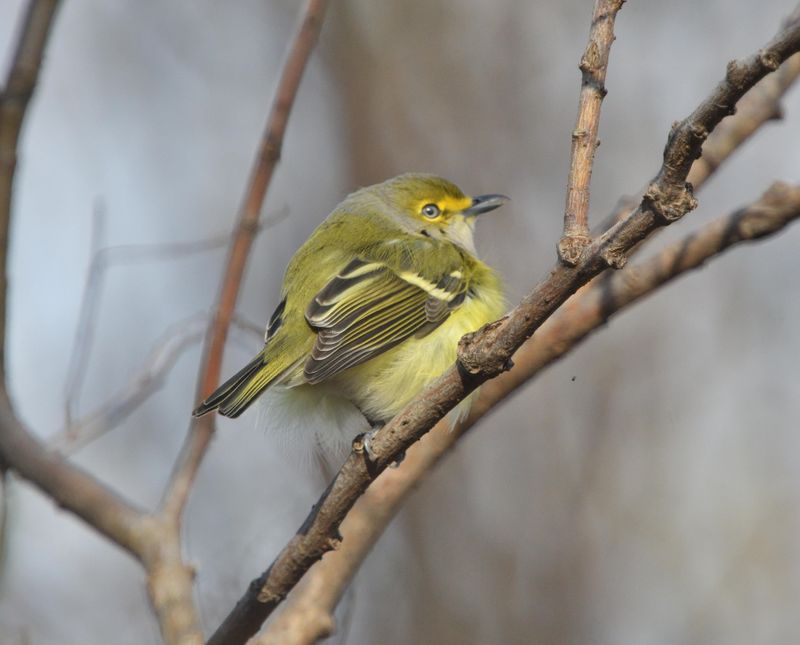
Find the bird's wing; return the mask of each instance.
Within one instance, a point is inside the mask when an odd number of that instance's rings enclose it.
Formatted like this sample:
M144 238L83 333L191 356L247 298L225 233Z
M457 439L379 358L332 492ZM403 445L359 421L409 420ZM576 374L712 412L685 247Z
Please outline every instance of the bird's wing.
M399 266L392 267L390 262L357 259L352 261L315 296L306 311L306 320L318 333L310 356L305 363L304 376L308 383L317 383L390 349L413 335L423 336L439 326L449 315L451 311L462 303L467 293L467 283L458 265L447 261L430 275L422 275L417 271Z

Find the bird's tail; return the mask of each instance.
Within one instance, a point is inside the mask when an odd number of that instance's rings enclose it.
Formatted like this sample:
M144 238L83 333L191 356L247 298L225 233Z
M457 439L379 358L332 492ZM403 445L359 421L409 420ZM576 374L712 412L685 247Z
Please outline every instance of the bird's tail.
M219 387L196 408L192 413L194 417L199 417L217 409L220 415L235 418L242 414L274 379L277 375L271 365L265 362L264 353L260 353L243 368Z

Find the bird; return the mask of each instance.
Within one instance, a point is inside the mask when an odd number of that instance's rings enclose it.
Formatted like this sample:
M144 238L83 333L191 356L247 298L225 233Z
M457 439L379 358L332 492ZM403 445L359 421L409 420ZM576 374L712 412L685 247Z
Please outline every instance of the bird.
M500 317L505 311L504 289L499 274L477 257L474 239L476 218L505 204L510 198L497 193L470 197L451 181L430 174L407 173L351 193L338 205L291 258L284 275L279 302L267 324L263 347L246 365L227 380L193 410L195 418L215 410L224 417L237 418L267 389L279 393L282 424L305 412L331 409L325 405L338 401L355 407L374 430L385 424L421 391L456 361L459 338Z

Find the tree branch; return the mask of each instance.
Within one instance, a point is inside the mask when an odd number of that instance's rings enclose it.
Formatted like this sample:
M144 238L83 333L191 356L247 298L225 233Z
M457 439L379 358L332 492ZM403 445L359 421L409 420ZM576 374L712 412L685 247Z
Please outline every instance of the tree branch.
M40 488L59 504L69 509L88 523L138 558L141 552L139 511L87 474L50 453L29 433L16 416L7 392L5 365L8 245L13 185L19 135L30 99L35 91L45 47L58 4L53 0L33 0L29 5L8 77L0 97L0 465L14 470Z
M702 156L696 160L686 180L696 189L704 184L730 155L752 136L762 125L769 121L781 119L783 115L779 101L786 91L797 79L800 74L800 54L795 54L785 61L777 71L761 81L737 103L737 110L734 116L722 122L704 144Z
M243 642L252 635L309 568L326 552L337 547L340 541L338 528L347 512L372 481L462 399L483 383L510 368L512 355L572 293L608 267L622 268L630 250L653 231L677 220L697 205L685 179L707 136L724 117L732 114L736 103L759 79L778 68L781 62L800 49L800 19L788 25L760 51L743 60L730 62L725 78L691 115L675 126L669 136L662 166L635 212L614 226L586 249L574 267L558 264L509 315L463 338L459 346L459 360L433 385L420 394L371 440L372 461L368 459L363 450L354 450L301 528L262 575L252 582L248 590L209 641L210 645Z
M613 32L616 15L625 0L596 0L594 8L588 44L580 62L582 81L577 119L572 135L571 157L565 208L563 234L558 244L558 254L561 261L571 266L576 264L581 254L590 243L588 220L590 183L595 151L599 144L598 131L602 101L606 93L605 81L610 49L615 37Z
M14 414L3 380L0 384L0 466L11 468L38 486L56 501L76 514L142 562L148 574L148 591L166 643L199 645L203 640L193 600L193 569L183 562L180 544L180 512L211 433L194 432L189 439L188 459L181 461L167 499L171 501L155 516L144 513L109 491L93 478L46 449L24 427ZM292 101L308 54L315 40L324 5L320 0L310 0L306 19L287 61L254 173L229 255L229 265L215 322L212 326L214 333L202 387L207 387L218 376L221 353L248 251L256 230L261 203L277 158ZM11 213L11 189L18 136L28 101L35 86L45 41L56 6L54 1L36 0L30 5L24 29L7 84L0 99L0 269L0 325L5 321L7 240ZM4 326L0 326L0 352L5 343Z
M213 319L206 336L197 390L198 400L213 392L219 383L224 347L264 199L280 154L289 116L308 60L317 40L327 5L327 0L309 0L282 71L246 191L229 250L226 268ZM162 509L168 515L175 517L180 515L187 501L191 487L214 431L214 415L207 415L193 421L162 503Z
M0 224L2 231L0 242L0 289L5 293L7 282L6 254L8 241L8 228L10 223L13 185L17 158L17 144L29 102L35 90L45 46L58 4L57 0L30 0L21 32L6 81L0 94ZM0 297L0 377L5 378L5 340L6 306L5 297Z
M730 157L743 144L766 123L783 117L780 100L800 75L800 54L796 54L786 59L778 70L760 80L736 105L736 113L719 124L703 144L701 157L695 160L687 179L696 191L708 181ZM604 232L631 213L639 202L639 198L626 197L622 199L614 211L606 216L595 231ZM800 19L800 4L783 22L787 26ZM643 189L638 195L645 194Z
M153 567L153 556L161 547L155 524L150 517L109 490L98 481L45 448L23 425L16 416L7 392L4 364L0 362L0 466L12 469L38 487L60 505L68 509L111 540L128 551L148 568ZM22 33L8 80L0 98L0 253L0 352L4 352L7 297L7 270L8 232L11 221L11 195L19 131L31 96L35 88L44 49L57 4L43 0L34 0L29 6Z

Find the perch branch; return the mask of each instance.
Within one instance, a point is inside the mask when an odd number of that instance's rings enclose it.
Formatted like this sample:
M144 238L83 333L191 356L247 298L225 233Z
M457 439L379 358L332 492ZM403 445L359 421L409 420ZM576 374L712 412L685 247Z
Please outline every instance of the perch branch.
M558 254L561 261L571 266L576 264L581 254L590 243L588 220L591 175L596 148L599 144L598 131L602 102L606 93L605 80L611 46L614 40L614 24L616 16L625 0L595 0L588 44L579 64L582 75L582 80L576 124L572 134L571 157L565 208L563 234L558 244Z

